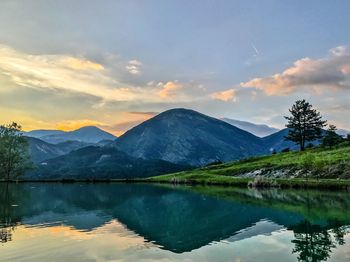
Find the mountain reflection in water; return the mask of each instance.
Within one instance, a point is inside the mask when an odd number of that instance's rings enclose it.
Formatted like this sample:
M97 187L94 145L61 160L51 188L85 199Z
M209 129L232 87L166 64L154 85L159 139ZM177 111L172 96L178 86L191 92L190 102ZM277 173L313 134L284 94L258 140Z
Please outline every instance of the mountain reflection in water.
M131 258L128 249L139 255L136 260L147 258L151 260L166 259L177 261L186 258L195 261L232 260L255 261L249 254L249 241L255 241L254 246L250 246L259 257L259 261L278 261L281 252L289 251L283 259L287 261L324 261L343 257L346 262L350 255L350 246L347 240L350 222L348 192L269 190L262 191L214 187L183 187L157 186L145 184L51 184L1 184L0 221L1 254L5 260L53 260L69 254L72 261L80 259L84 249L100 253L89 258L93 261L120 259L127 261ZM216 258L204 254L209 250L218 254ZM39 254L33 254L36 248ZM235 248L224 251L231 246Z

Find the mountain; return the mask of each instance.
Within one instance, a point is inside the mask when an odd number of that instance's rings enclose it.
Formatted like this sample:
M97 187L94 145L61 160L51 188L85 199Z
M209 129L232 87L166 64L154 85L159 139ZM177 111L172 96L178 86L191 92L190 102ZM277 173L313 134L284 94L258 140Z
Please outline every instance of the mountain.
M285 128L269 136L262 138L262 140L265 144L268 150L271 151L275 150L275 151L279 152L284 149L288 148L291 150L299 150L299 146L294 143L294 142L285 140L284 137L288 135L288 128ZM306 143L306 147L309 144L318 145L320 144L320 140L310 142ZM326 130L322 131L325 132L325 131Z
M288 148L291 150L296 150L299 148L298 147L294 142L290 141L286 141L284 137L288 135L288 129L286 128L268 136L262 138L262 140L265 144L267 149L272 152L274 150L278 152L279 152L284 149Z
M349 133L350 135L350 131L342 129L338 129L336 132L337 134L343 137L346 137Z
M44 136L51 135L56 135L63 134L66 132L59 130L47 130L42 129L38 130L34 130L26 132L24 132L24 135L29 137L40 138Z
M25 135L34 137L39 138L44 141L52 144L56 144L68 141L78 141L88 143L96 143L102 140L113 140L117 138L113 135L94 126L87 126L76 130L67 132L56 130L37 130L31 131L25 134Z
M37 169L27 174L27 179L108 179L117 178L122 179L148 177L168 173L181 171L189 168L189 166L179 165L160 160L147 160L131 157L115 148L111 147L88 146L71 152L67 154L41 162Z
M97 146L103 147L104 146L108 146L114 142L114 140L110 140L106 139L107 140L102 140L95 144Z
M34 163L38 163L44 160L45 160L66 154L72 151L89 145L90 144L82 142L76 141L68 141L57 144L51 144L34 137L26 137L29 147L29 152L31 159Z
M267 125L261 124L256 124L249 122L243 121L227 118L222 118L220 119L230 124L255 135L259 137L264 137L270 135L279 131L279 129L274 128Z
M122 151L134 157L146 159L160 159L175 163L196 166L204 165L219 160L223 162L264 153L266 149L261 139L247 132L221 120L207 116L192 110L184 109L173 109L164 112L144 122L128 131L114 142L116 147Z

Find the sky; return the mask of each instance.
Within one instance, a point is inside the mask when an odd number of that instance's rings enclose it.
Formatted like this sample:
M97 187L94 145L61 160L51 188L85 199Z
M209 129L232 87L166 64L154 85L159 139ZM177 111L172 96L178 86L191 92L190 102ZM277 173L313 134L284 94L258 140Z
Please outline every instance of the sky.
M261 0L242 1L152 0L143 1L127 0L121 1L71 0L0 0L0 123L5 124L14 121L20 123L24 130L43 129L71 130L88 125L94 125L117 135L163 111L173 108L190 108L215 117L224 117L266 124L282 129L286 123L284 117L295 100L304 99L310 101L330 124L335 124L339 128L350 130L350 15L350 1L329 0L321 1L283 1Z

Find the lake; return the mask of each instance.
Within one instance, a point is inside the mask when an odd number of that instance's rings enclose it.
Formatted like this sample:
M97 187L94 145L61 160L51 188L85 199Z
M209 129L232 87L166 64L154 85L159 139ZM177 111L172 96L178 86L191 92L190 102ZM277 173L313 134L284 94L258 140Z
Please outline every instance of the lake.
M232 262L251 261L350 261L350 200L348 192L307 191L303 190L262 190L215 187L176 187L168 185L133 184L54 184L28 183L24 184L10 184L7 192L5 184L1 184L0 221L0 261L170 261L228 261Z

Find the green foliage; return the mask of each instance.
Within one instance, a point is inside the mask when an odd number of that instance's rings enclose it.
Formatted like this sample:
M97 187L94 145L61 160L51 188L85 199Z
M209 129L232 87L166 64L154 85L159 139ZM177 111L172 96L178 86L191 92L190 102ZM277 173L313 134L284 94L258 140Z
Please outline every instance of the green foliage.
M314 165L316 157L315 156L312 152L308 152L302 155L302 158L301 162L303 162L306 169L312 169Z
M22 135L21 130L21 126L16 123L14 123L4 126L0 126L0 178L7 180L15 179L24 174L31 166L28 150L28 145L26 139Z
M331 148L336 145L341 143L342 141L343 143L343 138L339 135L336 132L337 129L335 125L330 125L327 131L326 132L325 136L323 138L322 142L322 146L326 147L330 147Z
M289 128L289 132L285 139L295 142L296 144L300 146L300 150L303 151L305 148L306 142L313 141L322 137L322 129L325 125L327 121L323 121L321 116L319 112L315 109L313 109L312 105L305 100L297 100L289 111L291 114L291 116L284 116L288 121L285 127Z

